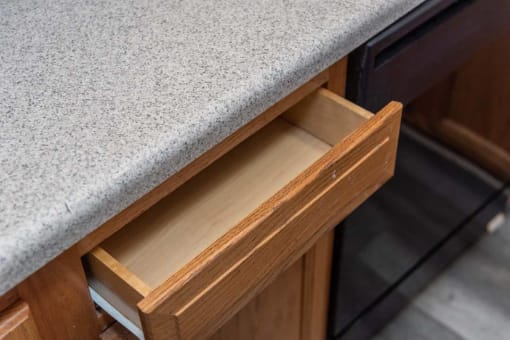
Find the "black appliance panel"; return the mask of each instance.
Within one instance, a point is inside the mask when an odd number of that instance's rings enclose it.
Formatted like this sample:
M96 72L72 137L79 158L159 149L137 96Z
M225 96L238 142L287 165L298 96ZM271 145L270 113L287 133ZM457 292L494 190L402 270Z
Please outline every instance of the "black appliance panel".
M471 55L485 45L508 31L510 14L510 0L428 0L417 8L352 53L349 58L347 98L372 111L376 112L392 99L408 104L422 94L434 84L443 79L468 60Z
M478 168L409 128L404 128L399 141L395 176L368 200L357 209L337 228L332 276L329 333L332 338L345 339L365 339L376 332L416 295L439 272L484 233L487 224L496 214L504 209L506 201L502 193L503 184L482 172Z

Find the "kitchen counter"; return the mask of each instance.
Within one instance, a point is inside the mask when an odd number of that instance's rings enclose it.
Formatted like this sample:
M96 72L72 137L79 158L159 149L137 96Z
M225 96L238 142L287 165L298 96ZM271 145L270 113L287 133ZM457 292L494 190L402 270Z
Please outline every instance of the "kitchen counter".
M23 1L0 3L0 209L0 295L5 292L252 119L416 6L425 0L263 1L161 1L128 3L111 1Z

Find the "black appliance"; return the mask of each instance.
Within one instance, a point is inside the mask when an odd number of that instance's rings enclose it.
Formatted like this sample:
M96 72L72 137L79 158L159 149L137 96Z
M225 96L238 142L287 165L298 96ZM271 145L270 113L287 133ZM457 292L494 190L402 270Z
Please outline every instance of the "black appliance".
M376 333L442 270L480 237L497 214L506 209L507 197L504 184L470 162L413 128L403 124L394 178L355 211L336 229L331 288L330 315L328 334L329 339L367 339ZM391 99L401 100L405 105L410 104L432 86L447 76L464 62L487 41L501 33L507 22L510 0L487 0L429 0L355 51L349 58L347 98L375 112Z
M336 230L332 275L329 335L334 339L368 339L389 321L442 270L482 235L493 218L504 210L507 200L503 184L475 166L409 127L403 126L399 143L395 175L392 179L348 217Z

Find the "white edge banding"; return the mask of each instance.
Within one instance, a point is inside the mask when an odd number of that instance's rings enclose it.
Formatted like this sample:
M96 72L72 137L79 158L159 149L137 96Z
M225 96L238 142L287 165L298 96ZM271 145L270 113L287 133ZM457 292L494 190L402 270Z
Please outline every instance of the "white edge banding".
M107 301L98 294L93 288L89 286L89 290L91 295L92 300L104 310L118 322L122 325L134 335L138 338L144 340L143 331L137 326L122 314L113 306Z

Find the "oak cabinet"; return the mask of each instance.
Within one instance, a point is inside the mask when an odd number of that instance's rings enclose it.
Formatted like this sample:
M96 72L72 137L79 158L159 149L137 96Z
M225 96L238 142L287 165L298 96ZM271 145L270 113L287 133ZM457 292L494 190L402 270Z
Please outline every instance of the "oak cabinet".
M375 115L355 105L326 89L319 88L237 146L145 213L94 249L86 257L92 295L103 308L113 309L132 331L147 338L197 339L211 335L230 319L278 275L294 263L325 233L362 202L392 175L400 120L401 104L391 103Z
M0 339L5 340L23 340L27 339L34 340L39 340L41 337L27 303L20 301L18 301L0 313Z
M32 307L41 338L109 339L124 338L129 334L119 323L139 338L156 339L256 339L287 338L306 340L323 339L326 331L330 269L334 227L393 175L402 106L394 101L374 114L342 98L345 87L346 59L342 59L257 117L100 227L16 287L16 293ZM104 319L95 315L92 300L117 321L104 331ZM68 311L65 301L73 301Z

